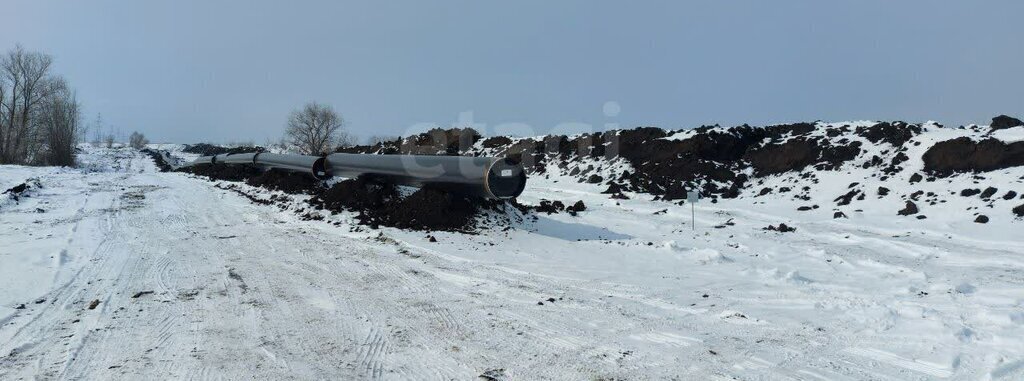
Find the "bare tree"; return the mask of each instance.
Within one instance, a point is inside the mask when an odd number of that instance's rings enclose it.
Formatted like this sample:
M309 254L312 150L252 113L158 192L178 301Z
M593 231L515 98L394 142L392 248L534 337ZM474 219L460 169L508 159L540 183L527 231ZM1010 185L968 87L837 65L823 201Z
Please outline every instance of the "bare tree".
M36 52L29 52L19 45L0 58L0 75L3 79L3 86L10 90L2 90L4 101L1 105L3 119L0 123L0 163L19 163L34 160L35 150L40 147L39 142L40 133L34 127L33 118L38 116L40 106L52 95L66 87L64 81L50 75L49 71L53 61L51 56Z
M142 134L138 132L132 132L129 138L129 144L132 148L136 149L140 149L144 148L148 143L149 145L149 140Z
M113 147L115 140L113 133L108 133L104 138L104 146L109 149Z
M333 151L336 144L342 143L341 138L343 134L343 119L331 106L312 102L307 104L301 109L293 111L290 115L287 123L285 137L289 144L297 148L300 153L308 155L322 155ZM349 135L345 132L344 136Z

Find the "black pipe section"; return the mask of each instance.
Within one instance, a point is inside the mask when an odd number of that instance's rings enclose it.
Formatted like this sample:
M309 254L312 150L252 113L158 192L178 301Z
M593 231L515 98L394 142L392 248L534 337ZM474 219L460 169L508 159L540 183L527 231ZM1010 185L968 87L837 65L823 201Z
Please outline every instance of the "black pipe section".
M526 176L521 165L508 159L483 157L413 155L372 155L337 153L326 156L328 171L335 175L352 178L360 175L373 176L393 183L418 187L430 186L460 193L470 194L482 197L503 199L515 197L522 193L525 186Z
M417 187L432 187L448 191L496 199L508 199L520 195L525 188L526 174L521 164L506 158L417 155L388 155L336 153L323 157L299 155L286 155L261 152L263 153L227 154L200 157L190 164L251 164L263 167L308 173L319 179L337 176L352 178L364 176L387 182Z

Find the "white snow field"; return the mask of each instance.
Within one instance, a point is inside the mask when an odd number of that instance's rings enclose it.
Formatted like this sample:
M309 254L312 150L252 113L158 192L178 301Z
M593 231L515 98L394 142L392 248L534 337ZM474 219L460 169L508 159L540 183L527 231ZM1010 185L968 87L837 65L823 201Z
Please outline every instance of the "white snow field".
M148 157L130 150L85 148L82 170L0 166L0 191L33 178L39 182L16 202L0 194L0 379L478 379L564 380L659 379L805 379L812 380L1023 379L1024 367L1024 223L1013 218L1006 203L986 213L993 219L982 226L965 217L965 208L985 207L984 202L955 197L948 205L924 207L925 220L896 216L901 199L866 200L845 219L835 219L826 203L846 191L850 173L819 174L823 208L799 213L795 207L812 202L749 197L696 204L696 226L690 226L691 207L636 197L611 201L599 186L556 175L531 178L522 202L583 200L589 209L576 217L560 213L477 234L427 233L389 229L351 229L354 215L343 213L323 221L303 221L295 211L253 202L210 181L179 173L159 173ZM1002 190L1023 190L1019 168L986 176ZM952 185L943 181L923 185L945 194L973 184L969 175ZM761 228L782 223L798 228L792 233L767 232Z

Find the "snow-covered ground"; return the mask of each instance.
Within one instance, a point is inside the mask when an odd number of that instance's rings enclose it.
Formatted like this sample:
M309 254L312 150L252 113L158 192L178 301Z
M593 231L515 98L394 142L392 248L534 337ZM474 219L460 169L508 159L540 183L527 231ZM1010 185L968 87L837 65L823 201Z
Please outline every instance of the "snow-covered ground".
M634 197L629 200L610 200L598 185L580 183L557 172L530 180L523 202L584 200L589 209L576 217L565 214L541 215L538 220L476 234L431 233L438 242L430 242L425 233L387 229L351 229L352 215L331 216L325 221L304 221L293 211L256 204L216 183L179 173L158 173L148 157L132 151L85 148L82 170L0 166L0 191L34 177L42 186L17 202L0 202L0 379L45 378L474 379L483 374L498 379L1021 379L1024 375L1024 225L999 203L984 226L964 219L964 208L985 208L983 201L961 198L944 205L922 205L923 220L894 215L904 201L873 196L844 212L851 218L833 220L831 203L807 212L795 209L810 202L781 197L746 197L695 206L696 226L691 226L691 207ZM829 202L855 181L869 191L874 181L853 170L822 174L814 191ZM966 176L919 185L948 193L966 186L985 187ZM1024 172L1016 169L988 175L1004 191L1016 185ZM783 222L798 229L791 233L767 232L761 228ZM796 180L783 176L767 179L765 186L789 184Z

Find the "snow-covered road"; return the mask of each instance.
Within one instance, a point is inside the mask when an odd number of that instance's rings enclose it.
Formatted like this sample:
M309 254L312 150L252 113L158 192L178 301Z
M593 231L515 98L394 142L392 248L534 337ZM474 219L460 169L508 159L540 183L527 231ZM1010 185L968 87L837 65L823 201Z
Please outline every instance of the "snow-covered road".
M302 221L296 213L254 203L211 182L177 173L158 173L147 157L127 150L96 150L82 161L96 172L0 166L1 189L35 176L42 186L27 198L0 207L0 378L297 379L473 379L485 374L496 379L664 379L674 378L807 379L941 379L1020 378L1024 369L1024 245L1021 237L967 239L956 232L819 219L803 221L796 233L763 232L760 227L793 220L750 205L702 205L698 210L698 230L691 231L689 207L642 200L614 201L579 184L536 180L526 197L585 201L590 209L580 217L550 215L508 231L488 231L478 235L433 232L439 242L429 242L423 233L386 229L375 231L350 229L351 216L340 215L333 221ZM710 228L733 217L735 225Z

